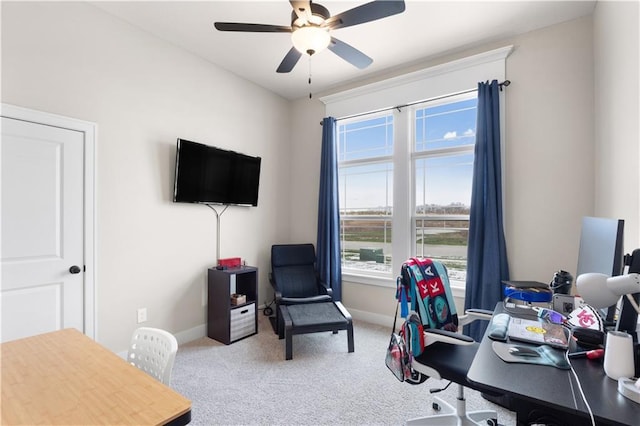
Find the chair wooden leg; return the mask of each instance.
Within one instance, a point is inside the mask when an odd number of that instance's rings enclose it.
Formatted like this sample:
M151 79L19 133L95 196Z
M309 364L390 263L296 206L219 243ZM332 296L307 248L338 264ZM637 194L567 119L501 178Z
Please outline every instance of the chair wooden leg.
M283 307L281 307L277 310L276 319L276 324L277 332L279 339L283 339L284 337L284 323L282 311Z
M349 322L347 329L348 349L349 354L350 353L354 352L354 339L353 326L352 322Z
M354 352L354 343L353 324L352 317L350 314L342 304L341 302L335 302L336 307L340 310L342 314L348 322L347 330L348 346L348 352Z
M286 306L282 306L280 310L281 318L282 319L283 333L285 341L285 360L292 360L292 349L293 327L293 322L289 313Z
M292 327L286 325L284 335L285 333L285 359L287 360L291 360L292 358L292 339L293 335L292 330L293 332Z

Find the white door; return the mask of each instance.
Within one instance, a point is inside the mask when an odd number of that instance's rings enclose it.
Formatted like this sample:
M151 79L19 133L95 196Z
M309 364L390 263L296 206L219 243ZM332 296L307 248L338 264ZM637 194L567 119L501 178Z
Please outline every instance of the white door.
M57 126L7 117L3 107L1 151L2 230L1 239L2 276L0 297L1 305L1 340L5 341L70 327L86 332L85 322L86 298L93 295L93 289L85 295L85 170L85 132ZM93 335L93 323L89 330Z

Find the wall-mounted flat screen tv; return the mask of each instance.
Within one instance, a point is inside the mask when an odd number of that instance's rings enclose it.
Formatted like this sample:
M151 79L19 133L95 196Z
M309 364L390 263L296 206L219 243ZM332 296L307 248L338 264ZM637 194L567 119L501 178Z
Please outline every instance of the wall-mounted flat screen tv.
M181 202L211 204L223 204L257 206L261 161L261 157L254 157L239 153L178 138L177 143L174 190L174 202Z

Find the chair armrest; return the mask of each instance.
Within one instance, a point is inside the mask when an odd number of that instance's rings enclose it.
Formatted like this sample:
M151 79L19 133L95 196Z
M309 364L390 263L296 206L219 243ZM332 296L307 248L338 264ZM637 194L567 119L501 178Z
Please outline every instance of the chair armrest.
M279 302L281 304L291 305L292 304L304 304L311 303L328 302L332 301L331 297L327 295L317 295L319 296L305 297L280 297Z
M320 294L327 294L333 297L333 292L332 288L330 288L328 284L318 279L317 282L318 289Z
M425 329L423 332L424 335L425 347L434 343L438 342L442 342L450 344L461 345L470 345L476 342L470 337L456 332L452 332L444 330L438 329Z
M481 318L479 319L490 319L493 315L494 312L490 310L482 309L467 309L464 313L471 314L478 314Z
M274 291L274 297L277 303L279 303L279 301L282 297L282 293L278 288L277 282L276 284L272 271L268 273L268 278L271 285Z
M273 277L272 271L268 273L268 278L271 285L274 291L274 298L276 302L276 305L279 305L282 298L282 292L279 290L277 285Z
M481 309L469 309L465 311L465 314L458 317L459 326L464 326L469 324L477 320L484 320L488 321L492 319L493 311Z
M351 315L346 309L342 303L338 301L334 302L336 306L340 311L343 316L350 322L352 321L352 319Z

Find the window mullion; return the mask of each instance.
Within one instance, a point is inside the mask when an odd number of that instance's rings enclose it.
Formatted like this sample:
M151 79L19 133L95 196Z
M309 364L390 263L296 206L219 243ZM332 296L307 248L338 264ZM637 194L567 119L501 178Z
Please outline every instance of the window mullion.
M410 255L411 249L411 209L412 199L411 168L410 139L411 131L411 109L406 109L402 111L394 110L394 139L393 162L394 179L392 229L392 271L399 271L402 264Z

